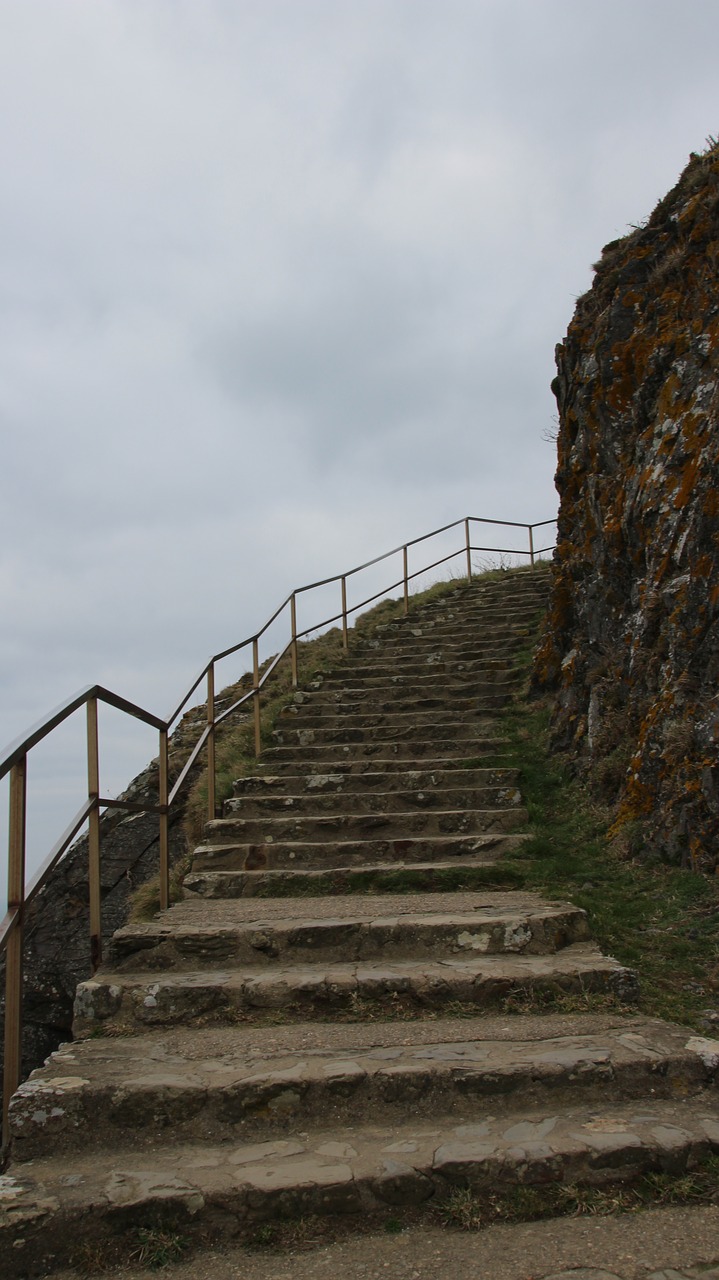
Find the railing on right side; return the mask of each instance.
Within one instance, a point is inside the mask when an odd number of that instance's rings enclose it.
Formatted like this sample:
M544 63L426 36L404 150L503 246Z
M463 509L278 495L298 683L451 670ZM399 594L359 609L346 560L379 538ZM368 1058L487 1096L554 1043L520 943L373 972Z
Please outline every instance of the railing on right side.
M312 633L340 623L343 649L348 650L350 616L401 588L405 615L410 605L410 583L460 557L468 579L473 577L473 553L526 557L531 565L555 545L536 547L535 531L557 523L555 518L532 524L467 516L416 538L345 572L295 588L257 633L212 656L166 720L96 684L79 692L11 745L0 762L0 779L9 774L8 907L0 926L0 952L6 956L6 993L4 1035L3 1145L8 1141L7 1117L10 1099L21 1079L24 918L28 907L87 821L88 831L89 962L93 973L102 960L100 868L100 810L110 808L157 813L159 821L160 908L169 906L168 814L204 748L207 753L207 817L216 817L215 737L218 726L251 702L256 755L261 751L261 700L263 688L285 656L290 654L292 686L298 684L298 643ZM86 709L87 797L29 884L25 884L27 812L27 762L30 751L83 705ZM159 734L159 771L158 802L155 806L101 796L97 709L100 701L155 728ZM170 791L169 785L168 736L195 692L205 684L206 723ZM247 692L217 715L215 693L217 665L223 660L247 649L253 684ZM331 616L318 618L302 629L298 629L297 598L334 584L339 585L339 607ZM361 573L401 555L401 574L348 606L348 584ZM462 526L462 545L410 571L410 550ZM527 540L524 548L473 544L472 525L494 526L525 531ZM260 669L260 642L281 616L289 617L284 647Z

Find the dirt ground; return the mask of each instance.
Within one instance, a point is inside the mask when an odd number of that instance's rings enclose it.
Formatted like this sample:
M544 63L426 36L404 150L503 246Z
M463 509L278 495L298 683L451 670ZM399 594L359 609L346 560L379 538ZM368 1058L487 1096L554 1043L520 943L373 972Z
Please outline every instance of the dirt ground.
M128 1267L92 1274L92 1280L146 1280L152 1275L167 1280L332 1280L431 1280L559 1280L637 1280L652 1276L662 1280L681 1280L685 1277L719 1280L719 1206L652 1210L613 1217L560 1219L531 1224L493 1226L479 1233L415 1227L394 1235L386 1233L349 1237L334 1243L300 1251L259 1253L230 1247L204 1253L156 1271ZM81 1280L79 1273L64 1271L55 1275L55 1280Z

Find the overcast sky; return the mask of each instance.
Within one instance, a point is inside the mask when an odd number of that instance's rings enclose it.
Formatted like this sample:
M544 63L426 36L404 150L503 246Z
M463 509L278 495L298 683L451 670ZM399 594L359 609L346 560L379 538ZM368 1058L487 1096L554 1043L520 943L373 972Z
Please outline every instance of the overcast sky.
M719 125L717 0L35 0L0 0L0 321L1 523L0 748L82 685L97 681L166 715L210 654L253 632L293 586L343 569L436 526L469 514L532 522L554 515L552 357L603 244L645 217ZM154 752L149 740L133 755L114 730L103 790L117 790Z

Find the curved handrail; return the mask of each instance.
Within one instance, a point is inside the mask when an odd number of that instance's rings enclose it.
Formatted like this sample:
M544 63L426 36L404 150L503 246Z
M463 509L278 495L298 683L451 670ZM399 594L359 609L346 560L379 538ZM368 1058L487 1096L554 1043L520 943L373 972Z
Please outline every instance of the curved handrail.
M534 548L534 531L556 523L556 517L533 524L469 516L442 526L338 574L296 587L255 634L218 652L210 658L166 720L97 683L81 689L9 745L0 759L0 779L9 775L8 907L0 926L0 951L6 954L5 1055L3 1110L3 1137L6 1142L9 1099L20 1081L21 1056L23 963L22 959L24 918L28 905L42 888L84 824L88 823L88 867L91 964L94 972L102 955L100 883L100 810L111 807L157 813L159 820L160 907L169 906L169 810L203 751L207 749L208 817L215 817L215 735L218 727L245 705L252 703L255 753L259 754L261 746L260 694L281 660L290 654L293 686L298 682L298 642L313 632L341 622L343 650L348 651L348 618L381 597L402 587L405 614L409 607L409 583L459 556L466 556L467 577L472 578L472 553L478 551L528 556L531 564L552 547ZM27 759L31 750L84 705L87 717L88 796L29 884L25 885L25 855L27 795ZM100 791L99 764L98 705L101 701L159 731L158 804L141 804L128 798L104 799ZM206 684L206 721L170 792L168 743L170 730L204 680ZM252 686L219 715L215 709L215 668L220 661L251 646L252 654ZM401 553L402 576L350 607L347 602L347 580ZM341 610L300 631L297 626L296 597L333 584L341 585ZM409 573L409 549L463 525L465 536L461 547ZM469 533L472 523L526 530L528 549L474 546ZM283 649L260 668L259 642L288 606L290 611L289 638Z

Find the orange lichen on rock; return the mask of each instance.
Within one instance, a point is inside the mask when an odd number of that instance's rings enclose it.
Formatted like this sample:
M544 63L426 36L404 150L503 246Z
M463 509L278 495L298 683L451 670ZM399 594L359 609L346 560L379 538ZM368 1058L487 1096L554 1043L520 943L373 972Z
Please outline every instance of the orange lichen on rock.
M703 155L692 156L686 170L643 227L604 248L591 290L579 300L564 341L556 348L557 376L553 385L559 408L557 485L560 501L556 581L535 671L536 684L555 691L554 737L616 805L617 824L641 818L654 851L685 866L714 867L719 860L719 546L719 226L719 148L713 143Z

